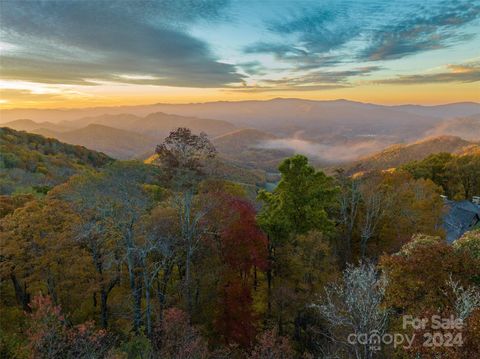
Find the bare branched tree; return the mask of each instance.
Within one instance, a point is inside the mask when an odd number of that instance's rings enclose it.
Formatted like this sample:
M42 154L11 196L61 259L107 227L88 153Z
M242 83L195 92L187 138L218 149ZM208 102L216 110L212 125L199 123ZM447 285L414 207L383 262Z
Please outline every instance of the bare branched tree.
M139 331L142 320L142 281L137 268L139 264L135 234L135 228L152 207L152 201L150 195L143 189L142 184L150 180L150 170L147 166L133 162L124 162L111 165L100 174L91 174L75 178L68 182L64 187L57 190L57 196L72 201L84 220L79 229L78 238L83 241L91 255L102 282L100 288L102 299L102 324L106 327L108 318L107 298L109 293L119 280L117 275L111 276L107 282L106 270L117 266L119 261L126 263L132 297L133 315L133 325L135 332Z
M190 315L193 307L191 288L191 268L192 258L198 246L200 237L199 223L206 213L205 208L200 208L194 203L195 192L199 182L205 178L208 165L216 155L216 150L204 132L199 135L192 134L191 130L187 128L179 128L170 133L163 143L157 146L158 163L162 171L162 180L169 184L174 192L174 206L178 212L181 235L185 248L185 275L184 282L187 305Z
M175 253L174 249L176 240L174 237L168 235L168 233L154 232L146 232L142 243L136 246L136 255L139 259L140 265L142 271L143 283L145 295L145 319L147 335L150 337L152 334L152 305L151 294L154 282L160 272L166 272L169 265Z
M384 297L387 284L386 276L378 272L372 263L362 263L356 267L350 265L344 270L342 282L333 283L325 288L325 295L322 302L313 306L319 310L321 315L327 322L330 332L326 335L343 350L347 358L368 359L375 357L375 350L368 344L363 344L349 341L348 336L352 334L357 336L361 334L368 335L374 333L380 336L386 332L389 311L382 307L382 302Z
M360 180L346 176L342 171L338 171L336 178L340 185L339 202L340 218L340 222L343 228L344 236L344 240L343 247L345 252L343 256L344 258L344 262L347 263L351 260L353 235L354 229L358 219L358 211L361 198L360 185Z
M362 260L366 259L369 240L377 234L378 228L381 220L384 218L386 211L392 203L392 199L393 193L385 190L381 184L381 177L377 176L373 176L373 177L365 179L360 187L360 194L363 207L363 215L360 220L360 252Z
M455 301L454 306L457 318L462 319L460 320L465 321L475 309L480 308L480 292L478 288L472 287L465 288L458 283L460 282L454 281L451 276L447 282L447 283L453 292L455 296Z

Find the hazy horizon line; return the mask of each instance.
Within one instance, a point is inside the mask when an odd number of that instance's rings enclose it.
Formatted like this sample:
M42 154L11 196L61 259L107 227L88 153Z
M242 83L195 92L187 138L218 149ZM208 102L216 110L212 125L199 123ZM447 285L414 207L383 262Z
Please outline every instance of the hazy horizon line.
M337 102L341 101L388 107L410 106L432 107L459 104L475 104L480 105L480 102L472 101L461 101L440 103L434 104L428 103L413 103L413 102L394 104L389 104L370 102L365 102L343 98L329 99L331 100L312 99L297 97L280 97L276 96L268 99L234 100L223 100L199 102L188 102L174 103L160 102L141 104L107 105L76 107L51 107L47 108L29 107L0 108L0 112L4 111L23 110L40 110L44 111L53 110L62 110L66 111L71 110L94 109L103 108L135 107L163 105L198 105L220 103L231 103L254 102L267 102L277 100L296 100L312 102Z

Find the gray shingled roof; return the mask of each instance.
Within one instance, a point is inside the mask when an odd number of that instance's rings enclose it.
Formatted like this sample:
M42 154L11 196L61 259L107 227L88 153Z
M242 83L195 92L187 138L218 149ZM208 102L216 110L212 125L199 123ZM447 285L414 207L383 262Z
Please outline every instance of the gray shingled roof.
M445 216L443 225L446 232L446 240L450 243L461 237L465 232L477 224L480 220L480 206L466 200L457 202L446 200L447 213Z

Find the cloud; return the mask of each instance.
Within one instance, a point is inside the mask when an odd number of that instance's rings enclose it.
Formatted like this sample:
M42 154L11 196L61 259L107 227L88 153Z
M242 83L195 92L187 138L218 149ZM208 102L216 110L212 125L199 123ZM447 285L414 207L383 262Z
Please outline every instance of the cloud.
M242 76L236 72L235 66L218 61L207 43L189 34L185 28L192 22L216 20L226 5L224 1L199 1L187 0L173 1L105 2L83 1L3 2L0 14L2 26L2 38L11 43L21 44L22 49L1 54L2 78L50 83L96 84L91 80L173 86L200 87L218 87L242 81Z
M273 92L290 92L295 91L299 92L304 91L314 91L329 90L343 88L352 87L348 85L330 84L326 84L324 85L311 85L289 86L265 86L259 85L236 87L231 86L225 89L225 91L229 91L247 93Z
M17 101L26 102L30 101L35 102L35 101L56 100L60 99L64 97L61 93L36 93L30 90L20 89L11 89L5 88L0 90L0 100L3 102Z
M332 66L340 63L340 57L334 56L320 55L300 47L286 44L261 42L257 42L244 48L244 53L249 54L269 54L274 55L275 59L289 63L294 64L294 71L304 71L322 67Z
M304 56L308 55L308 52L299 48L285 44L276 43L258 42L245 47L244 52L248 54L262 53L275 55L279 59L283 59L291 57L300 56Z
M294 63L296 70L303 71L323 67L329 67L347 61L345 56L341 56L338 51L345 47L360 34L365 27L365 23L369 13L377 11L382 7L381 3L342 1L323 1L302 6L301 2L286 8L275 19L266 21L266 27L272 33L283 38L281 42L258 42L244 48L245 53L266 53L271 54L279 60Z
M350 78L356 76L365 76L382 68L378 66L368 66L352 69L353 70L333 71L310 71L309 73L299 76L290 76L279 79L266 79L260 82L261 84L254 86L232 87L233 88L240 92L254 92L307 91L327 90L351 87Z
M460 27L480 17L480 3L469 1L444 1L439 6L427 5L417 11L423 15L412 14L401 21L385 25L369 34L370 43L368 47L361 52L358 57L361 60L368 60L373 61L398 59L410 55L430 50L445 48L462 41L472 38L475 35L458 32Z
M265 82L272 83L282 84L289 85L296 85L317 83L318 84L328 84L332 83L337 84L346 84L351 77L363 75L364 76L381 69L381 66L369 66L367 67L355 68L351 70L329 71L312 71L303 76L299 76L295 77L278 80L271 80Z
M249 61L251 62L247 62L239 63L237 66L247 74L250 75L264 75L267 73L267 69L258 61Z
M423 4L419 3L347 1L323 2L316 5L298 9L288 9L275 20L267 22L267 27L272 33L285 37L283 42L258 42L244 48L246 53L268 53L274 55L277 59L295 63L299 69L306 69L320 67L333 66L343 62L392 60L422 52L447 47L472 38L475 34L462 32L463 26L479 18L480 14L480 1L456 0L432 1Z
M270 140L265 141L258 146L262 148L273 149L286 149L315 158L322 161L334 163L351 161L363 156L379 151L387 147L388 143L384 141L375 139L366 140L362 140L350 143L333 144L328 144L313 142L293 137L295 138L289 138Z
M338 48L351 40L358 31L359 23L352 15L350 4L337 2L318 6L312 8L311 6L304 8L295 10L269 24L269 29L274 32L281 35L297 35L299 43L311 53L324 53Z
M398 84L402 85L417 84L440 83L444 83L459 82L468 83L480 81L480 62L478 62L460 65L447 65L447 71L436 73L399 76L395 78L387 79L376 81L376 83L385 84Z

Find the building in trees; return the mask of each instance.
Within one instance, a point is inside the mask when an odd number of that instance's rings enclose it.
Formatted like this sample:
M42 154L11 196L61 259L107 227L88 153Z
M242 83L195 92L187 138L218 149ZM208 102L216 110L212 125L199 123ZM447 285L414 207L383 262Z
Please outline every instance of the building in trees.
M480 223L480 205L474 203L467 200L461 201L452 201L446 200L445 205L448 211L444 218L444 226L446 233L446 240L450 243L461 237L464 233L473 228Z

